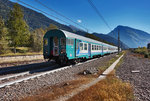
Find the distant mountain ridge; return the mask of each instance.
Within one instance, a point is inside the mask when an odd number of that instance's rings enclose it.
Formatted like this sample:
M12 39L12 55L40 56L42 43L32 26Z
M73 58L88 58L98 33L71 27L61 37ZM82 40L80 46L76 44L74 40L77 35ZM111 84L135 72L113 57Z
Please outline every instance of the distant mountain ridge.
M94 35L104 40L114 44L114 45L118 46L118 39L112 37L106 34L103 34L93 33ZM129 48L126 44L121 41L120 42L120 47L123 49L128 49Z
M49 18L44 15L33 10L28 8L21 5L20 6L22 9L24 13L24 18L29 26L30 28L31 29L42 28L40 27L44 28L48 27L50 24L54 24L61 29L70 31L71 33L73 30L71 28L66 25L62 24L59 23ZM14 3L8 0L0 0L0 15L5 19L3 20L7 20L8 19L8 15L10 11L11 8L12 10L13 6Z
M121 26L121 25L117 27L113 30L114 31L107 34L102 34L94 33L92 34L98 37L100 37L99 38L109 42L110 43L112 43L117 46L118 42L117 40L118 34L118 28L120 31L121 46L123 49L130 48L135 48L141 46L147 46L147 43L150 42L150 34L147 33L143 31L132 28L125 26ZM31 31L32 30L39 28L45 28L49 26L50 24L54 24L60 29L66 30L70 32L73 32L79 35L85 36L88 33L76 27L71 25L67 26L68 25L60 24L60 23L49 18L44 15L33 10L20 5L24 13L24 18L29 26ZM8 16L10 9L12 9L14 3L8 0L0 0L0 16L2 16L6 22L7 18L8 20Z
M112 32L108 33L108 35L116 39L117 39L118 35L118 31L119 29L120 39L123 43L124 43L129 46L129 48L145 47L147 46L147 45L150 41L150 34L141 30L136 29L126 26L122 26L120 25L116 27Z

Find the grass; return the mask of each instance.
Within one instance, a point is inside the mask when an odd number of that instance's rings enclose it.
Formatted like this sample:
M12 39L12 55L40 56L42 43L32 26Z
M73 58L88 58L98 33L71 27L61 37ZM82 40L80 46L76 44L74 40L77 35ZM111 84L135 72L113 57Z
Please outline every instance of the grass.
M12 56L25 55L42 55L44 53L40 52L27 52L25 53L13 53L1 54L0 56Z
M115 72L113 71L112 73L107 76L107 78L101 81L89 88L70 99L67 101L131 101L134 99L133 92L131 85L129 83L125 82L122 81L115 76ZM86 84L95 79L97 77L94 77L91 75L84 76L78 75L78 78L79 79L68 82L68 85L66 85L62 84L49 87L46 87L39 89L35 95L26 97L26 98L21 99L21 101L50 101L58 98L59 96L71 93L74 90L84 84ZM124 53L122 53L118 56L105 63L105 64L108 64L102 68L103 71L109 67L114 61L118 59L118 57L122 55ZM116 66L120 67L119 66L123 61L123 60Z
M73 90L77 88L82 84L84 84L88 83L91 79L90 80L84 77L85 78L80 78L76 80L71 81L66 84L67 83L63 83L59 85L56 85L49 87L42 88L37 91L36 92L38 93L32 96L29 96L22 99L19 101L50 101L56 99L61 95L64 95L71 92Z
M77 95L76 95L67 101L130 101L134 100L134 97L132 88L130 84L126 82L121 81L121 80L116 77L114 72L113 72L107 76L106 79L103 80L92 86L88 89L85 90Z
M13 47L10 47L11 52L10 50L9 52L4 54L0 54L0 56L12 56L25 55L31 55L44 54L41 52L32 52L30 48L28 47L17 47L16 49L17 53L13 53Z
M115 71L123 62L123 58L122 58L117 65L114 71L112 72L108 75L107 75L106 79L103 80L92 86L88 89L85 90L77 95L76 95L68 100L69 101L133 101L134 99L133 89L131 85L129 84L131 83L125 82L124 82L115 76ZM104 70L114 62L117 58L118 57L116 57L112 59L108 62L107 66L104 66L102 70ZM125 52L122 53L118 55L120 56L124 53L127 53Z
M149 50L145 47L139 47L131 51L138 54L141 54L138 56L142 57L146 58L150 58L150 50ZM139 55L135 55L137 56Z
M101 74L111 65L123 54L126 52L124 51L122 52L118 55L107 62L106 65L99 67L99 74L98 72L99 75L98 76Z

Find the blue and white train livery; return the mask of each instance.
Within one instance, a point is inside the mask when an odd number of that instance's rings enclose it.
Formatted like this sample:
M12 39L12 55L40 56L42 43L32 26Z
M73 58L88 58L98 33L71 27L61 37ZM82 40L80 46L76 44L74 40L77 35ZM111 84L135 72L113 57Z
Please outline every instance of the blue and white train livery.
M84 59L92 58L98 56L103 56L103 55L117 52L117 47L115 46L109 45L105 43L88 38L72 33L67 31L58 29L54 29L47 32L46 33L44 36L43 52L44 58L45 59L55 59L59 64L65 63L69 60L73 60L85 58Z

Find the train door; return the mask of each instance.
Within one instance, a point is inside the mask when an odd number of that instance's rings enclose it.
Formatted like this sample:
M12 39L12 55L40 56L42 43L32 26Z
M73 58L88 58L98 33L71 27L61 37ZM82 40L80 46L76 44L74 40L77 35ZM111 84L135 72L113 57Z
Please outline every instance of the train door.
M50 37L49 44L49 49L50 51L49 50L50 55L53 55L53 37Z
M91 44L89 42L88 47L88 56L91 57Z
M53 40L53 54L54 56L58 56L59 54L59 41L58 37L54 37Z
M103 46L102 44L102 55L104 55L104 51Z
M73 39L67 39L67 47L66 45L67 56L69 59L73 59L75 56L75 52L74 54L75 51L74 46L75 48L74 43L75 40Z
M60 50L61 54L63 53L66 53L66 39L64 38L60 38L60 48L61 52Z

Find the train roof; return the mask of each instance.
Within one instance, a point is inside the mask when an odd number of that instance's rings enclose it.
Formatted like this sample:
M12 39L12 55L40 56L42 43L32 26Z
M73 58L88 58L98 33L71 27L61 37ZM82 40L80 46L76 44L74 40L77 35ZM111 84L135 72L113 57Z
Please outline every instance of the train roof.
M113 46L99 41L97 41L93 39L89 38L79 35L78 35L74 33L70 32L60 29L55 29L51 31L57 31L55 32L61 31L65 36L67 38L80 39L81 40L90 42L104 45L105 46L109 46L114 48L117 46ZM49 30L47 34L50 32Z
M74 34L74 33L63 30L61 30L65 35L66 37L79 39L85 41L96 43L108 46L115 48L117 46L113 46L99 41L94 40L90 38L85 37L80 35Z
M102 44L102 42L91 39L80 35L74 34L74 33L63 30L60 30L64 32L62 33L64 33L66 37L79 39L85 41L96 43Z

